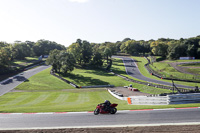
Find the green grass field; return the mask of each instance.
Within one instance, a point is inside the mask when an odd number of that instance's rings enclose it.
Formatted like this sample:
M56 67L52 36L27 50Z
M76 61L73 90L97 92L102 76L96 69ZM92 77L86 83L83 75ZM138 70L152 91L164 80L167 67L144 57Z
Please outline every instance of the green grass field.
M161 89L148 86L148 87L144 85L138 84L131 82L125 80L120 77L114 75L110 73L108 73L103 70L91 70L79 69L75 69L73 72L66 77L63 78L65 78L76 84L80 86L102 85L113 85L117 87L120 86L127 86L132 83L133 87L138 88L141 92L153 94L169 93L170 91L165 89ZM50 68L47 69L33 76L26 81L15 88L17 90L29 90L27 91L43 90L47 91L56 90L71 89L75 89L75 88L50 74ZM130 76L126 75L125 68L121 59L115 59L113 65L112 69L116 72L123 75L131 78Z
M200 105L200 104L195 104L173 105L164 105L160 106L156 105L157 106L143 105L128 105L126 101L119 100L115 98L111 95L104 89L71 89L73 90L67 89L69 90L61 91L51 91L47 92L43 91L37 92L38 91L28 92L14 92L8 93L0 97L0 112L3 113L10 112L10 113L14 112L17 113L17 112L21 113L40 112L69 112L88 111L92 111L95 109L96 105L103 102L107 99L111 101L111 103L117 103L118 105L117 109L120 110L125 110L146 109L150 109L154 108L158 109L167 108L191 107L199 107Z
M164 77L169 78L175 78L179 79L181 77L183 79L194 80L196 76L190 74L182 73L178 71L173 67L169 64L164 62L156 62L154 63L152 64L154 65L149 65L151 68L152 69L160 74Z
M25 82L16 87L15 89L20 90L47 90L45 91L52 90L56 90L69 89L73 89L74 87L70 86L72 85L67 84L63 81L51 75L50 72L51 68L49 68L29 78L28 81Z
M157 72L164 77L169 78L174 78L179 79L181 77L183 79L190 80L199 81L200 77L200 76L195 76L190 74L182 73L178 71L173 67L169 64L165 62L156 62L148 66L152 67L150 68ZM186 71L190 72L196 74L200 71L197 71L200 69L187 68L189 69L185 68L185 72ZM191 65L191 66L188 63L187 66L190 66L190 67L196 65L196 64Z
M156 79L157 80L161 80L166 82L170 82L171 84L171 80L160 79L160 78L153 76L150 74L149 73L145 68L144 66L147 62L147 60L143 57L131 57L136 60L138 61L136 62L140 71L142 74L143 75L149 78ZM175 81L175 83L184 85L189 86L195 86L193 87L198 86L199 83L184 82L180 81ZM161 67L159 65L161 64L158 65L157 63L156 67ZM162 65L161 66L162 68Z
M33 76L27 81L16 87L16 91L8 93L0 97L0 112L59 112L82 111L93 111L98 103L104 102L104 100L109 100L113 103L119 103L118 110L148 109L156 108L160 109L161 108L167 108L190 107L195 107L200 106L200 104L192 104L176 105L154 106L132 105L128 105L126 101L122 101L115 98L106 91L108 90L95 88L87 89L76 89L57 78L49 74L50 68L49 68ZM160 89L152 87L141 85L126 81L119 77L113 75L109 73L105 73L104 71L96 70L90 70L76 69L71 75L72 81L84 85L103 84L107 83L108 84L113 84L116 86L122 86L126 85L133 84L133 87L137 88L141 91L147 93L155 94L166 93L170 91L168 90ZM112 70L120 74L127 76L125 70L123 63L121 59L114 59ZM74 75L78 75L78 79L76 76ZM93 79L95 81L89 81Z
M16 66L14 65L19 65L26 66L31 64L33 64L29 62L33 61L37 61L39 59L36 57L25 57L25 59L23 60L17 60L11 61L11 65Z
M188 67L200 67L200 63L192 63L190 64L181 64L177 66Z

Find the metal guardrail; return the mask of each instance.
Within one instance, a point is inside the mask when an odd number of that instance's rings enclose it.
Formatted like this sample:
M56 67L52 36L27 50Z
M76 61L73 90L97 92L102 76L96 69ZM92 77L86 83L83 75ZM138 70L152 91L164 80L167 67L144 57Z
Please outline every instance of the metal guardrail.
M200 103L200 93L192 93L190 94L176 94L164 96L151 97L147 96L137 96L129 97L129 98L131 101L132 102L128 104L137 105L164 105L175 104L179 104L196 103Z
M96 85L92 86L80 86L80 88L98 88L107 87L111 88L115 86L113 85Z
M115 91L112 91L108 89L108 92L116 98L120 100L127 100L127 97L123 97L122 95Z

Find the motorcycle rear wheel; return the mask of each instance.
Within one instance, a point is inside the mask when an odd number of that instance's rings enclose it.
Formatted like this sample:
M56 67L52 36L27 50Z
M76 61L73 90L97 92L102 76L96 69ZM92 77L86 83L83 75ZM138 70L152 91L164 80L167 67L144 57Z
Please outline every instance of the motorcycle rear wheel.
M113 108L112 110L111 108L110 114L115 114L117 112L117 108Z
M98 115L100 111L99 109L95 109L94 111L94 115Z

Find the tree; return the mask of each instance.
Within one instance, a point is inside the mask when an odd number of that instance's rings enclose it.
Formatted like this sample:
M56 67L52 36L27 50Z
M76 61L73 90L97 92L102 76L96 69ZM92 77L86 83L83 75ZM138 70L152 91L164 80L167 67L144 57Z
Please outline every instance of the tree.
M121 47L120 48L122 52L126 52L125 53L133 55L134 54L139 54L137 53L142 52L141 48L140 43L134 40L129 40L125 42L121 45Z
M106 57L107 63L108 65L108 60L110 56L111 59L112 54L110 48L105 48L104 53L105 58Z
M61 70L64 74L68 74L66 73L73 71L75 66L76 61L75 60L74 56L72 54L65 51L61 51L60 54L59 59L60 57L60 61L59 61L61 65Z
M92 48L90 43L86 41L82 41L81 39L77 39L76 43L73 43L73 44L69 46L68 51L69 52L71 52L74 56L79 65L85 65L90 62L90 61L92 57Z
M167 54L168 45L167 44L163 42L155 41L156 42L152 42L150 46L151 46L152 50L151 50L154 55L158 55L164 57L166 57L168 53Z
M86 63L90 63L88 62L91 60L92 56L92 48L89 42L85 41L83 41L82 44L82 58L85 66Z
M58 44L55 42L50 41L46 40L38 40L34 46L33 45L33 50L36 56L45 55L49 55L49 53L50 51L55 49L60 50L66 50L66 48L62 45Z
M26 58L24 57L30 56L31 50L30 46L23 42L17 42L19 43L15 43L14 46L13 46L16 51L16 53L15 58L18 59L22 60Z
M60 74L60 72L63 72L65 74L74 70L74 67L76 62L74 56L72 54L65 51L61 51L56 49L52 51L51 50L49 57L48 56L46 63L47 61L48 66L49 65L51 64L54 70Z
M103 65L103 61L101 60L103 60L102 55L98 52L96 52L93 57L92 62L91 60L91 65L98 68L102 66Z
M56 49L54 50L52 50L49 55L46 61L47 66L48 65L52 65L52 69L54 69L56 73L58 70L58 68L60 64L59 63L59 55L60 51Z

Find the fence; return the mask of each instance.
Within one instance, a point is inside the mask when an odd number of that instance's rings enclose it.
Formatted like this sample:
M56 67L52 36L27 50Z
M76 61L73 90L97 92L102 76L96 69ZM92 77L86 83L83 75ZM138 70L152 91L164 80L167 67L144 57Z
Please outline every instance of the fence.
M128 103L134 105L162 105L175 104L179 104L196 103L200 103L200 93L193 93L191 94L176 94L164 96L151 97L147 96L135 96L127 98Z

